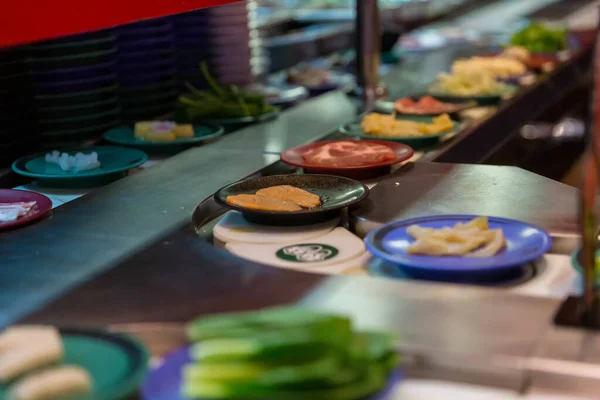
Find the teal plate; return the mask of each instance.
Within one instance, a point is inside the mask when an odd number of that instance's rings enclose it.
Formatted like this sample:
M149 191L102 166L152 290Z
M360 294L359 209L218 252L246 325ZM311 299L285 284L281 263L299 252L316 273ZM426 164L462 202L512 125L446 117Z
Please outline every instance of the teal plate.
M177 151L190 147L201 144L208 141L216 139L224 134L224 127L220 125L205 123L207 124L198 124L194 125L194 137L178 139L170 142L154 142L141 139L135 137L134 130L130 127L120 127L109 130L103 136L106 141L116 144L131 147L139 148L148 152Z
M40 185L52 187L92 187L107 184L124 176L127 171L146 162L148 158L147 154L139 150L113 146L97 146L93 147L63 150L71 155L80 152L87 154L97 152L101 167L92 170L76 172L64 171L57 165L46 163L44 153L24 157L17 160L12 164L13 171L18 174L39 180Z
M415 137L409 136L400 136L396 137L388 136L379 136L366 134L361 130L360 122L356 122L343 125L339 129L341 133L348 135L370 140L382 140L400 142L408 145L415 149L430 147L437 145L442 138L450 134L457 133L460 129L460 124L456 121L453 120L453 128L436 135L427 135ZM405 120L418 122L431 123L434 117L420 116L408 116L400 115L396 118L400 120Z
M459 96L450 94L445 92L441 92L436 90L432 87L428 92L428 94L440 101L456 101L458 100L467 102L472 101L476 102L479 106L491 106L499 104L502 100L510 97L516 93L519 87L507 85L507 89L497 94L484 95L480 96Z
M149 354L143 345L126 335L108 333L103 331L64 328L60 330L65 350L65 356L62 364L80 366L90 373L94 388L91 398L95 400L118 400L127 398L134 394L147 373L149 364ZM8 387L0 385L0 399L8 398ZM90 400L89 395L72 400Z
M230 118L196 118L192 121L188 122L205 124L207 123L225 126L225 128L236 127L249 124L269 121L277 118L280 112L280 108L275 108L273 111L257 116L236 117ZM176 113L176 119L182 122L185 122L189 120L181 108L177 108Z

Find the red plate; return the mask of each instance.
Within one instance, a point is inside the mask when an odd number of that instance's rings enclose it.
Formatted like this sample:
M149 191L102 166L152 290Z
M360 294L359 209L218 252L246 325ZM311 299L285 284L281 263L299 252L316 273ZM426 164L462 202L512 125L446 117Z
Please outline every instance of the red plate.
M52 202L48 197L34 192L28 191L8 189L0 189L0 203L29 202L35 201L36 205L32 208L28 214L14 221L6 222L0 222L0 230L3 230L27 224L44 216L50 212L52 208Z
M411 147L401 143L378 140L360 140L360 144L372 144L383 145L391 149L396 155L395 159L382 162L358 166L330 167L319 165L310 164L304 161L302 154L307 151L331 143L354 141L352 140L338 140L334 141L327 141L317 142L302 146L295 147L282 152L280 157L283 162L293 166L303 168L305 172L330 174L335 175L366 179L381 173L392 165L408 160L413 156L414 151Z

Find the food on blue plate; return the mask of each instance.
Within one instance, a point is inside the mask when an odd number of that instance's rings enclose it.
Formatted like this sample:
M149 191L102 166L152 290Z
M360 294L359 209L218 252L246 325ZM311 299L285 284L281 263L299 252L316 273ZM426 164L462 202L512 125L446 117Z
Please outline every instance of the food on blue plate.
M327 143L313 148L302 153L302 157L305 162L311 165L327 167L353 167L366 166L383 163L397 159L396 153L390 147L380 144L358 141L338 141L340 142Z
M261 196L256 194L238 194L238 195L227 196L226 202L232 205L252 210L267 211L297 211L302 210L302 207L290 201Z
M279 185L258 190L255 194L243 194L228 196L226 202L232 205L254 210L271 211L299 211L305 208L313 208L321 205L321 200L319 196L304 190L288 185Z
M263 398L283 400L354 400L368 397L382 390L392 370L397 364L397 356L393 347L394 338L390 335L378 332L359 332L354 330L351 321L346 317L293 308L277 308L245 313L228 314L204 317L190 323L187 328L189 340L194 343L191 349L192 363L183 368L183 393L187 398L218 399Z
M92 170L101 167L97 152L93 152L86 154L79 152L74 155L70 155L69 153L62 153L58 151L53 151L45 155L45 159L46 163L58 165L63 171L70 171L75 173L82 171Z
M290 201L298 205L303 208L313 208L319 206L321 203L320 197L317 195L309 192L305 190L288 185L279 185L258 190L256 194L260 196L278 199L286 201Z
M136 123L134 127L134 134L137 138L149 141L158 142L168 142L183 138L189 138L194 137L194 127L190 124L179 124L169 121L142 121Z
M2 347L0 349L0 383L6 383L12 381L17 378L38 368L54 364L61 360L64 352L62 340L58 331L52 329L32 331L25 327L23 328L14 328L3 333L0 337L0 343ZM19 333L23 333L22 337Z
M394 114L388 114L370 113L364 117L361 123L361 128L364 133L369 135L387 137L418 137L430 135L436 135L450 130L454 127L453 123L448 114L443 114L437 117L433 118L432 123L426 123L407 120L397 119Z
M521 76L527 73L527 68L525 64L516 59L499 56L497 57L474 57L467 59L460 59L453 62L451 70L453 74L463 75L482 74L488 74L495 78L499 78L503 79L517 77Z
M92 380L88 371L77 366L59 366L52 368L40 371L27 376L11 387L7 400L48 400L72 398L78 396L89 394L92 390Z
M492 96L500 96L508 94L512 91L512 87L501 82L492 75L481 71L468 73L459 72L451 74L443 73L439 74L436 81L430 86L429 90L433 93L443 95L461 97Z
M268 103L263 95L249 92L232 85L219 85L215 79L209 72L204 62L201 66L201 71L210 88L205 90L200 90L188 83L186 83L189 92L179 97L179 105L182 119L189 121L212 119L247 117L255 117L274 112L276 108Z
M480 216L467 223L458 223L453 227L445 227L438 229L422 227L417 225L412 225L408 227L407 231L409 235L416 239L406 250L410 254L437 256L489 257L495 255L506 246L506 241L502 229L490 229L487 217Z
M288 73L288 77L287 79L288 83L291 83L303 86L316 87L328 84L332 81L332 77L330 72L325 69L308 66L309 67L291 69Z
M0 203L0 222L7 222L14 221L18 219L28 215L38 202L32 201L34 202L24 202L4 203ZM0 348L1 350L1 343Z
M531 53L555 53L567 49L567 42L568 30L564 29L555 29L541 23L534 22L523 29L513 34L510 40L510 45L523 47Z

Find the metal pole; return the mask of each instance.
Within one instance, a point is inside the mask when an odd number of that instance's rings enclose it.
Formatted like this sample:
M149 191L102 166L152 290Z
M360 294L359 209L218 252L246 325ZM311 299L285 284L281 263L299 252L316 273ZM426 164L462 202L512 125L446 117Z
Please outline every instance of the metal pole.
M377 0L357 0L356 7L356 46L357 68L357 82L362 89L365 111L368 112L373 110L375 104L380 58L380 43L381 29L379 12Z

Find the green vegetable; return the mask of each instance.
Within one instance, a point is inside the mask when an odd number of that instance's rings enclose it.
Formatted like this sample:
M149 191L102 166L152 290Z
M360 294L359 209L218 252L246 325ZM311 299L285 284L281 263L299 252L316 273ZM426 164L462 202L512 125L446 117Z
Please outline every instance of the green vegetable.
M201 318L190 323L187 330L190 340L196 342L192 347L192 357L194 363L185 367L183 391L188 398L222 399L249 398L260 398L284 400L355 400L375 393L383 387L390 372L398 364L398 358L393 348L393 336L377 332L354 332L349 318L294 308L276 308L255 312L218 315Z
M561 29L553 29L543 24L537 23L531 23L530 25L513 35L510 40L510 44L516 46L522 46L532 53L555 53L567 49L567 39L568 31Z
M209 86L208 90L199 90L189 83L185 83L189 92L179 97L179 119L188 122L192 122L196 120L260 116L274 111L277 109L266 102L264 96L253 93L249 93L233 85L225 86L220 86L216 80L209 72L205 62L200 65L201 71Z

